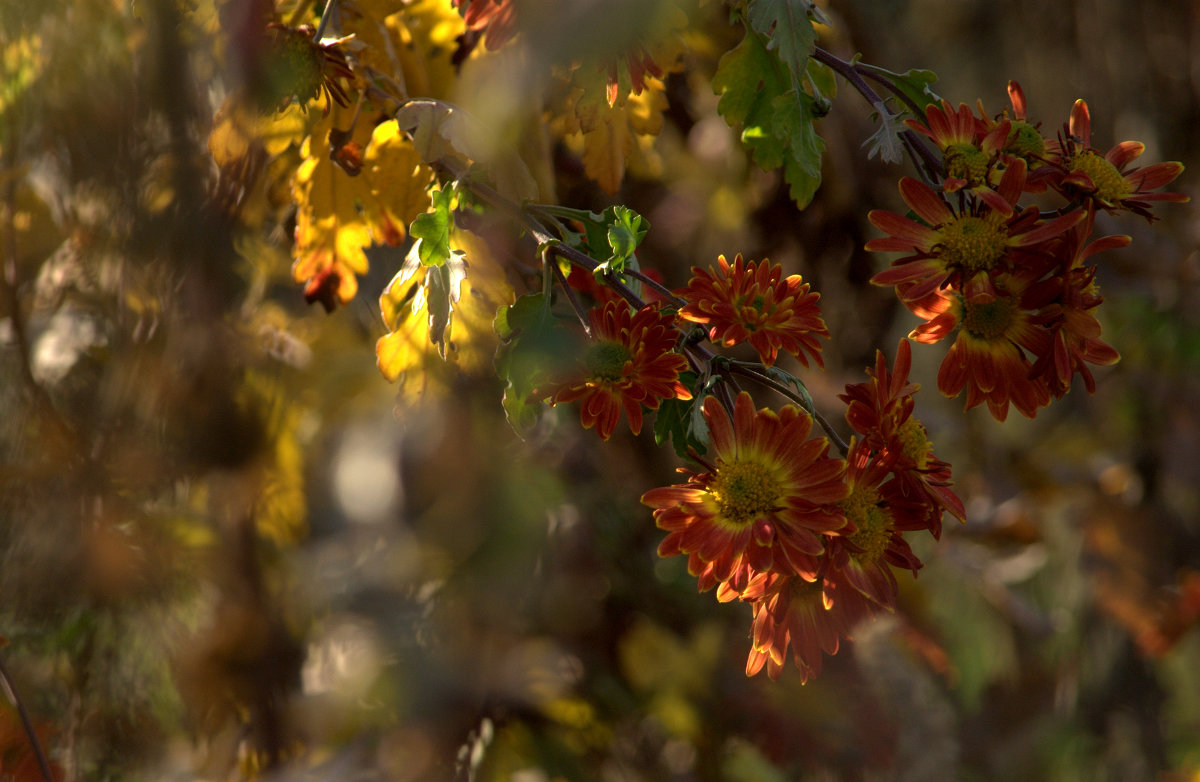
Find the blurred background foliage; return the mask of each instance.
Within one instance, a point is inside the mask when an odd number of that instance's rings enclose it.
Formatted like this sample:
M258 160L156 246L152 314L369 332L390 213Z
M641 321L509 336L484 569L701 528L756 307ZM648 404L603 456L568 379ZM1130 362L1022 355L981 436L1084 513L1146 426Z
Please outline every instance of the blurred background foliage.
M1105 337L1124 354L1090 398L1079 388L1036 418L999 424L935 393L940 348L915 348L918 407L941 457L950 461L970 519L918 551L927 567L903 583L900 612L862 629L813 683L744 678L750 609L697 594L682 562L656 559L658 533L637 497L674 479L675 455L627 433L602 446L569 409L550 411L525 442L506 426L494 377L449 375L438 392L400 402L375 369L372 347L383 330L374 300L403 259L403 249L374 248L356 301L331 316L305 305L288 272L290 223L269 218L287 205L286 164L260 204L262 231L245 231L222 206L207 140L221 96L237 87L237 41L206 0L59 0L0 5L0 253L0 633L6 665L62 779L651 780L1200 780L1200 307L1200 224L1191 205L1158 210L1162 222L1105 221L1102 233L1132 233L1135 243L1101 263ZM823 185L809 209L797 213L778 174L755 170L718 112L709 83L717 59L740 39L721 3L691 6L684 70L668 76L666 122L654 143L635 154L615 199L582 177L576 150L555 148L549 183L570 206L631 205L653 226L638 256L674 286L719 254L768 257L814 284L833 335L825 373L804 376L820 406L837 412L836 393L914 325L888 292L866 283L884 260L864 253L869 208L899 208L896 180L908 170L867 159L862 144L874 129L866 105L845 89L818 127L827 142ZM1078 97L1088 100L1098 147L1141 139L1149 160L1174 159L1199 170L1200 8L1172 1L830 3L821 45L896 70L932 68L940 95L1001 111L1009 78L1024 85L1032 116L1052 136ZM0 705L0 776L39 779L13 707ZM536 260L508 226L489 227L478 251L515 268ZM595 46L588 29L556 28L551 4L540 31L561 46ZM411 8L399 2L359 4L383 14Z

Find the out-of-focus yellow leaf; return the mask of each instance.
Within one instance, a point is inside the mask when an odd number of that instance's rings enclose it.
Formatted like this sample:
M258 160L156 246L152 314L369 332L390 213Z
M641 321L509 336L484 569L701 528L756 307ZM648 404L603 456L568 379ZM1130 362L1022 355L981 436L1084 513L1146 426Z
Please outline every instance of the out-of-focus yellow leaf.
M663 122L662 113L667 105L662 82L646 75L644 91L621 98L611 107L599 90L576 90L568 110L574 117L565 123L566 131L582 137L582 158L586 173L610 194L615 194L625 174L627 159L635 150L635 141L657 135L661 130Z
M375 83L399 101L418 96L448 97L456 78L456 69L451 57L457 48L457 38L465 32L465 23L449 3L442 0L423 0L402 4L389 0L347 0L339 5L343 33L355 35L356 57L361 67L370 72Z
M373 242L397 245L404 239L404 226L424 209L427 199L425 189L432 174L390 120L372 128L368 123L358 122L341 148L356 151L367 147L356 176L351 176L331 159L327 142L332 132L352 122L349 112L334 111L317 125L301 147L302 161L296 175L292 194L297 205L293 273L294 280L305 283L305 296L310 302L319 301L329 310L352 299L357 291L357 276L367 273L368 263L364 250Z
M450 235L455 264L462 264L464 268L455 273L456 295L451 296L452 313L438 346L431 338L429 275L437 269L423 266L412 253L380 297L381 315L389 332L378 340L376 348L378 368L387 380L400 382L400 402L408 402L429 391L445 391L455 372L474 374L489 371L497 343L492 324L498 306L513 302L514 292L486 242L470 232L454 230ZM439 355L439 346L445 350L445 360ZM456 277L464 271L466 277L459 282Z
M408 103L398 111L396 117L398 125L412 134L414 147L426 162L432 164L443 163L464 169L471 161L483 165L493 183L501 193L515 200L535 198L538 194L538 186L527 166L509 145L501 143L496 134L460 108L448 103L432 100L416 100Z
M46 60L40 35L28 34L6 43L0 53L0 116L6 114L36 80L44 67Z
M371 225L372 237L376 243L397 245L403 240L406 226L427 208L429 201L426 187L432 176L430 169L422 164L420 157L410 141L400 133L396 121L386 121L375 128L365 158L363 174L367 179L372 197L364 206L364 212Z

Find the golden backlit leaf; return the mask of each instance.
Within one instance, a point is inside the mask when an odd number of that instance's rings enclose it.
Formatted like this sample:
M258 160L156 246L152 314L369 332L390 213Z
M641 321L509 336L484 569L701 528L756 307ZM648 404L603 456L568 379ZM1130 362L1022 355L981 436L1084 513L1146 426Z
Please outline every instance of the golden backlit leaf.
M645 88L640 93L618 98L615 104L609 105L604 93L597 89L576 89L568 103L567 116L562 128L578 142L582 142L582 159L586 173L609 194L616 194L625 173L628 160L637 150L638 141L657 135L661 131L663 123L662 113L667 106L663 83L652 76L645 76Z
M397 245L404 240L405 225L423 210L428 200L425 190L431 178L430 170L422 165L410 142L400 135L394 122L384 122L373 128L359 121L347 135L341 128L350 122L349 112L336 111L317 125L301 149L303 160L294 179L293 196L297 205L293 274L295 281L305 283L306 300L319 301L329 310L350 301L358 291L356 278L369 270L365 249L373 243ZM358 175L352 176L330 158L327 141L334 130L343 147L352 143L366 149Z
M381 316L390 332L378 340L376 348L378 368L390 382L400 381L400 401L411 401L427 391L444 391L455 373L477 374L489 371L497 342L492 323L497 307L513 302L514 294L502 268L491 253L486 242L470 232L456 230L451 233L452 260L446 265L455 265L451 275L452 291L439 291L430 275L437 272L438 267L427 267L412 253L380 297ZM453 309L447 322L431 317L431 296L444 296Z

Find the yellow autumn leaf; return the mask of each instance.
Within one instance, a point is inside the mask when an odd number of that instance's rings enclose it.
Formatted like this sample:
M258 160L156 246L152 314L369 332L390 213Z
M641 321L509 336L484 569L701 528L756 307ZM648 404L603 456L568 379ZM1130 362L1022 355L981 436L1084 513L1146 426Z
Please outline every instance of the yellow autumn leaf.
M624 176L627 162L640 140L656 136L663 127L663 112L667 106L663 82L650 76L645 76L645 87L640 94L629 94L610 106L605 97L597 90L576 90L570 109L574 116L574 122L567 121L564 126L568 132L574 131L575 140L582 143L582 159L586 173L611 195L616 193Z
M380 312L389 332L378 340L376 348L378 368L387 380L400 383L399 395L401 403L410 402L423 394L445 392L456 373L475 375L489 372L497 343L492 324L497 308L514 300L514 292L485 240L469 232L454 229L451 234L451 247L457 251L447 265L457 264L453 274L457 288L451 297L452 315L443 337L446 353L444 361L430 335L430 275L439 273L432 267L424 267L412 253L380 297Z
M432 179L432 171L422 163L421 158L409 140L401 133L395 121L386 121L375 128L367 151L362 175L366 177L372 198L364 206L365 215L371 224L372 238L379 244L397 245L403 240L407 225L429 207L429 197L425 189Z
M414 96L448 97L456 78L456 71L452 56L457 47L457 38L465 32L465 23L451 5L443 0L422 0L401 4L388 0L346 0L339 5L344 33L353 34L361 46L356 56L360 66L371 73L374 82L399 102Z

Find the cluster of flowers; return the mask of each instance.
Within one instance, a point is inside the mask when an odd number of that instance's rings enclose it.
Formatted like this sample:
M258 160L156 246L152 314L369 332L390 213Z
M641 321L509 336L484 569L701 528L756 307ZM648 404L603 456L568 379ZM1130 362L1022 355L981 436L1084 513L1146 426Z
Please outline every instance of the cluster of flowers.
M900 181L900 192L918 220L887 211L871 211L869 220L888 235L868 243L867 250L906 253L872 281L894 287L906 307L925 320L910 338L928 344L956 335L938 374L939 389L950 398L967 391L967 409L986 402L995 419L1005 420L1010 404L1027 417L1068 390L1076 374L1094 391L1090 365L1112 365L1119 354L1101 339L1095 312L1101 301L1090 256L1130 243L1124 235L1091 239L1097 211L1128 211L1152 219L1151 202L1187 200L1181 194L1156 192L1183 171L1178 162L1132 167L1144 146L1128 141L1103 154L1091 147L1088 107L1077 101L1062 135L1049 141L1027 120L1020 86L1010 83L1013 113L994 118L943 102L927 109L925 123L909 123L942 150L942 170L937 189L910 177ZM650 490L641 497L666 535L658 548L661 556L685 556L701 591L713 590L721 602L739 600L752 605L752 646L745 671L779 677L789 648L804 681L819 673L824 654L834 654L860 621L897 604L896 568L916 572L922 566L903 534L924 530L939 538L944 513L965 521L964 505L952 489L950 465L935 457L925 429L914 413L910 342L901 339L892 367L880 352L866 382L848 385L841 396L853 438L834 456L828 437L813 434L814 418L799 406L758 410L748 392L707 397L699 403L710 436L706 454L692 453L697 469L680 468L686 482ZM689 285L666 300L635 307L581 273L598 304L590 316L589 345L571 373L539 388L536 395L553 403L580 402L581 424L608 440L624 412L634 435L640 432L644 413L668 399L692 400L681 374L714 358L691 341L680 347L679 333L699 323L714 346L750 344L767 370L783 352L823 367L820 339L830 336L809 285L767 261L746 263L740 255L731 264L721 257L716 268L694 268ZM1052 192L1066 200L1062 208L1049 214L1019 203L1027 194Z
M880 353L867 382L845 387L846 419L856 434L843 458L831 456L829 439L813 435L813 417L792 404L777 411L756 408L748 392L739 393L730 411L711 395L701 403L711 442L706 455L693 454L700 471L682 469L686 483L650 490L642 498L666 536L658 549L661 556L685 555L701 592L716 588L719 601L748 601L753 609L752 646L746 669L749 676L765 668L772 679L780 676L789 646L805 681L820 672L823 654L833 654L861 620L895 606L897 583L892 567L915 571L922 566L902 535L924 529L939 537L943 512L964 519L963 505L952 490L949 465L934 456L924 428L913 414L916 385L907 381L911 360L908 341L902 340L892 369ZM682 305L674 315L652 303L635 312L625 301L611 297L591 311L591 344L577 362L577 372L539 391L554 404L579 401L581 422L607 440L624 410L632 432L640 432L643 408L657 409L663 399L691 399L691 392L678 380L689 360L677 351L677 319L703 325L712 343L727 346L749 342L765 367L773 366L781 351L822 366L820 337L829 337L815 294L799 275L784 277L780 266L744 261L739 255L731 265L722 256L717 269L695 269L688 287L676 293Z
M1100 251L1128 245L1128 236L1108 236L1091 241L1096 211L1136 213L1150 219L1153 201L1187 201L1181 193L1153 192L1173 181L1184 170L1180 163L1164 162L1138 168L1132 165L1145 149L1139 142L1126 141L1103 153L1091 146L1090 116L1085 102L1077 101L1059 138L1046 140L1026 116L1024 96L1018 83L1009 82L1013 114L992 120L962 104L956 111L946 102L927 107L925 123L909 120L910 127L930 138L942 152L945 175L939 190L909 177L900 181L900 193L919 221L888 211L871 211L868 219L888 236L868 242L866 250L906 253L873 278L873 283L894 287L901 303L926 322L910 333L915 342L934 343L956 334L937 375L939 390L953 398L966 389L967 409L985 402L995 419L1004 421L1010 404L1030 419L1053 398L1061 398L1079 373L1090 393L1095 387L1089 365L1111 365L1119 359L1117 351L1100 339L1101 329L1094 313L1102 301L1089 259ZM1025 195L1050 191L1060 194L1066 204L1048 215L1018 202Z

